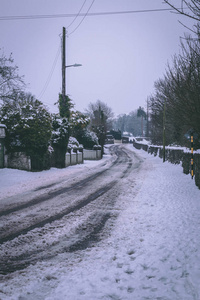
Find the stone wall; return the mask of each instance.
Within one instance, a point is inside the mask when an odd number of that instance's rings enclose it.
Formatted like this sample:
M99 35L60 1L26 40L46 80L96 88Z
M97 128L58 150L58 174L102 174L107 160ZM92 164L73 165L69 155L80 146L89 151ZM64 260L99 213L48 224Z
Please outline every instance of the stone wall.
M101 159L101 150L85 150L84 148L83 152L84 160L97 160Z
M66 154L65 159L65 167L72 165L80 164L84 162L83 149L81 148L77 148L71 149L69 148Z
M102 158L101 155L101 150L99 147L95 150L87 150L80 148L68 149L68 150L65 156L65 167L73 165L80 164L84 163L84 159L87 160L98 160ZM26 156L26 154L21 152L16 152L16 153L5 155L5 167L10 168L11 168L22 170L35 171L38 169L32 169L32 163L30 157ZM49 165L49 169L51 167L61 167L55 165L55 162L50 160Z
M26 156L26 154L21 152L16 152L11 154L5 155L5 167L10 168L12 168L22 170L26 170L31 171L31 161L30 157Z

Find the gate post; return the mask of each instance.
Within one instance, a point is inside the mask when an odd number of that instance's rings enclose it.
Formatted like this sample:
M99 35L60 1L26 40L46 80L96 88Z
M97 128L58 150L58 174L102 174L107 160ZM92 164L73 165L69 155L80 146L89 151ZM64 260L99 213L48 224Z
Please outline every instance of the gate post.
M4 124L0 124L0 168L4 168L4 144L5 134L5 130L6 126Z

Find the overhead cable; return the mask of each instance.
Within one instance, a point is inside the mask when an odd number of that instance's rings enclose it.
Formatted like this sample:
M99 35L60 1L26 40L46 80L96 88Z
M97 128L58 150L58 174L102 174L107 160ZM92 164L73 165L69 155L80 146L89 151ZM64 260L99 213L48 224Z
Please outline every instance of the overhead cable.
M49 84L55 69L55 67L56 67L59 56L60 50L60 45L57 51L56 56L55 58L51 69L45 84L43 88L37 98L42 98L44 94L45 93L47 88Z
M68 36L74 33L82 23L88 14L91 8L95 1L96 0L93 0L91 4L88 9L83 18L78 25L73 31L68 34Z
M22 20L33 19L39 19L58 18L69 18L76 17L84 17L85 15L85 13L81 13L77 16L77 14L61 14L43 15L35 15L17 16L0 16L0 21ZM93 13L87 13L87 15L88 17L97 16L116 15L125 14L130 14L145 13L160 12L169 11L173 11L173 9L171 8L167 8L165 9L156 9L138 10L120 11L105 12Z
M82 9L83 9L84 6L87 0L85 0L79 11L73 20L67 27L67 29L72 25L80 14Z

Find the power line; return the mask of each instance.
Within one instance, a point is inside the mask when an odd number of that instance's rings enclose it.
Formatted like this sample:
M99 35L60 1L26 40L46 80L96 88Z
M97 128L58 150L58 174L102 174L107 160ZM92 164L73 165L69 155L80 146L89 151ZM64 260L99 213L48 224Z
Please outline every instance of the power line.
M16 16L0 16L0 21L8 21L19 20L38 19L58 18L65 18L80 17L84 17L85 15L85 13L82 13L78 14L78 17L77 14L62 14L42 15L36 15ZM160 12L169 11L173 11L173 9L171 8L168 8L164 9L154 9L140 10L120 11L105 12L93 13L87 13L87 16L91 16L89 17L96 16L117 15L124 14L130 14L145 13Z
M82 23L86 17L87 15L88 17L88 14L91 8L95 1L96 0L93 0L87 11L82 19L78 25L73 31L68 34L68 36L74 33L79 27Z
M58 59L60 51L60 45L57 51L56 56L55 58L51 69L45 84L42 90L38 96L37 98L42 98L42 97L46 91L47 88L50 82L52 76L54 72Z
M78 13L71 23L68 25L66 29L68 29L74 22L80 14L82 9L83 9L84 6L87 0L85 0Z
M43 88L38 97L39 98L41 98L44 94L49 84L54 71L58 60L60 49L60 47L59 47L54 61L48 77L46 82ZM93 0L86 13L85 13L83 18L76 28L68 35L70 35L76 31L83 21L87 15L93 4L95 0ZM70 24L67 28L69 28L76 19L80 14L81 11L87 0L85 0L83 4L75 18Z

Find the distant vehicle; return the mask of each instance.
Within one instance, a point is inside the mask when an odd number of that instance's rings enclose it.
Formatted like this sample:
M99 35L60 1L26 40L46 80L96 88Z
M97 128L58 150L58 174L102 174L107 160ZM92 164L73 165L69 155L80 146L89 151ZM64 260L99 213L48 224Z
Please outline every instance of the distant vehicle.
M119 131L114 130L110 130L110 132L107 132L107 135L112 135L115 140L121 140L122 137L121 132L122 131L117 130Z
M129 143L129 137L123 136L122 139L122 143Z
M106 135L105 144L114 144L114 137L111 135Z

